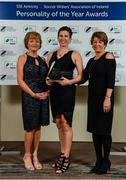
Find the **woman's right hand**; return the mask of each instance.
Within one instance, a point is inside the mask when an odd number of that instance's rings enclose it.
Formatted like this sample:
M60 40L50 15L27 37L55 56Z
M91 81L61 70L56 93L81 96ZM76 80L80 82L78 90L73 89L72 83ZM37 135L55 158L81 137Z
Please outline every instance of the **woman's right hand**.
M36 99L41 100L48 99L46 98L50 95L49 94L48 92L44 92L40 93L35 93L34 96L31 96Z
M53 82L53 80L46 78L46 84L49 86L51 86Z

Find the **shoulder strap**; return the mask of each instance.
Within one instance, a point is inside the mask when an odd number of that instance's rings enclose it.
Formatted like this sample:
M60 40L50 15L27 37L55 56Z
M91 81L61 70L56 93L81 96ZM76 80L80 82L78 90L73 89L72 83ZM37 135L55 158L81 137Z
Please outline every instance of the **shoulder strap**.
M106 58L106 56L108 52L105 52L103 56L104 57Z

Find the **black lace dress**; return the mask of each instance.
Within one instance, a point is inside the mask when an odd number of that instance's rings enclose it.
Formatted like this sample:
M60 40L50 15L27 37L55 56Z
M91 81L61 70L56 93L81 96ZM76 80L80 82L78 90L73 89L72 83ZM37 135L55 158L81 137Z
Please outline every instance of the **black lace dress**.
M38 100L32 97L27 93L24 91L22 91L22 109L23 119L24 129L27 130L32 130L41 126L45 126L49 125L49 101L48 97L46 100ZM43 92L48 91L48 87L46 84L45 79L47 75L48 71L48 68L44 60L39 56L37 58L27 55L27 59L23 69L24 80L28 86L32 89L32 91L36 93L39 92ZM39 65L36 65L35 63L35 59L37 59Z
M51 109L52 110L53 120L55 122L57 116L63 114L68 123L71 128L72 124L72 120L75 103L75 85L70 85L62 86L57 83L53 83L50 90ZM58 59L57 58L57 52L58 51L54 52L51 59L50 58L49 67L55 60L55 64L59 66L60 66L60 70L63 72L62 75L63 76L69 79L72 79L73 77L73 73L75 66L71 58L71 55L73 51L70 51L67 53L62 57Z

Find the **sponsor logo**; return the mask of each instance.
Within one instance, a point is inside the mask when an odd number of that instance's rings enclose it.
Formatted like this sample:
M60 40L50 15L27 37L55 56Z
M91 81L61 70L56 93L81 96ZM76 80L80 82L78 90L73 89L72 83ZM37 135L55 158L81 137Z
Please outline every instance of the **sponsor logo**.
M57 38L53 37L49 37L51 38L47 38L47 44L52 45L58 45Z
M11 26L7 26L5 24L4 26L0 26L0 32L15 32L17 30L13 27Z
M87 33L98 31L101 30L97 27L86 26L84 29L84 32Z
M3 81L7 80L5 81L10 80L16 80L16 76L15 76L11 74L7 75L8 74L1 74L0 77L1 82L2 81Z
M45 26L42 28L42 32L48 32L49 31L49 27Z
M111 50L111 51L113 54L115 58L120 58L121 56L121 51L119 50Z
M95 54L93 52L89 50L88 52L88 50L84 52L84 56L87 57L93 56Z
M8 61L4 63L5 70L6 69L16 69L16 62L12 61L14 62L10 61L11 62Z
M122 26L116 26L112 25L114 26L109 26L109 32L112 33L116 33L114 34L118 33L121 33L122 31Z
M1 50L0 52L0 56L2 56L2 57L6 55L7 53L7 51L5 50Z
M7 75L6 74L2 74L1 76L0 74L0 80L4 81L6 79Z
M24 32L35 31L36 31L36 26L34 25L26 25L28 26L24 26L23 29Z
M84 30L86 33L91 32L92 28L91 26L86 26L84 29Z
M47 56L49 52L50 51L43 51L42 54L42 56Z
M116 39L112 38L110 39L109 39L108 43L110 44L114 44L115 40Z
M17 38L15 37L4 37L4 42L5 44L14 45L17 43Z
M0 32L4 32L6 30L6 26L0 26Z
M53 27L46 26L42 27L42 32L46 33L47 32L57 32L57 29L54 27Z
M79 31L79 27L77 26L70 26L71 29L74 34L78 33Z
M17 54L15 52L6 50L0 50L0 55L1 57L8 56L15 56Z
M108 42L109 45L118 44L124 44L126 42L121 39L110 38Z

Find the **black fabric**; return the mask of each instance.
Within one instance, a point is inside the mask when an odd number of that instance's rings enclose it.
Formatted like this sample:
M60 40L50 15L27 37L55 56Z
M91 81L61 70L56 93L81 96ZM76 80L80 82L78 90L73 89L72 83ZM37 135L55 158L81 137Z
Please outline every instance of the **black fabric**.
M87 119L88 117L87 126L87 131L98 134L111 134L112 122L113 114L114 96L114 92L112 92L111 101L111 109L109 112L105 113L104 114L103 108L103 104L105 97L107 88L114 88L115 80L115 76L116 64L115 59L106 59L105 55L106 57L107 51L104 55L97 60L94 60L94 58L91 58L87 64L86 69L85 67L83 83L89 80L88 91L88 114Z
M96 154L96 162L102 162L103 160L107 162L108 162L109 158L110 150L111 150L112 138L110 134L108 135L100 135L93 133L92 136L95 150Z
M104 153L104 160L107 161L109 160L109 156L111 148L112 140L112 139L111 135L103 135L102 138L103 147Z
M101 135L98 135L93 133L92 136L95 150L96 154L96 162L101 162L102 160L102 139Z
M68 123L71 128L72 124L72 120L74 108L75 102L75 85L72 85L62 86L57 83L53 83L50 90L51 109L52 110L53 120L55 122L57 114L58 115L59 115L63 114ZM68 73L62 75L68 79L72 79L73 77L73 73L75 66L73 62L72 63L71 55L73 51L69 51L69 52L64 55L64 56L59 59L57 59L57 52L54 52L51 59L50 60L49 67L55 61L56 65L57 63L59 67L60 66L61 71L64 72L70 72L67 74Z
M27 93L24 91L22 91L22 109L24 128L26 130L32 130L41 126L41 125L44 126L49 125L49 101L48 97L46 100L38 100L32 97ZM39 65L36 65L35 60L35 58L28 55L27 54L27 59L23 69L24 79L24 80L28 86L32 89L32 91L36 93L39 92L44 92L48 90L48 86L46 85L45 78L46 77L48 72L48 68L44 60L40 57L36 58L37 62L38 60Z

